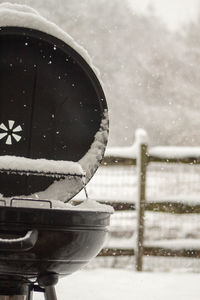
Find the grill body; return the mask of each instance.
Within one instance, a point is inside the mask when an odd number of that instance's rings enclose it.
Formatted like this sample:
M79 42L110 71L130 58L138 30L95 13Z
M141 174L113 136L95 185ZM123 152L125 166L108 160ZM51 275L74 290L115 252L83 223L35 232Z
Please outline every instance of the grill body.
M11 242L5 246L0 244L0 274L16 276L27 278L36 278L42 275L50 273L54 273L60 276L68 275L79 269L91 259L97 255L101 248L107 232L107 227L109 223L110 214L103 212L67 210L43 209L27 208L5 207L0 207L0 238L5 241L8 239L12 240L19 239L25 235L27 231L36 230L38 234L34 245L27 247L22 239L21 246L17 246Z

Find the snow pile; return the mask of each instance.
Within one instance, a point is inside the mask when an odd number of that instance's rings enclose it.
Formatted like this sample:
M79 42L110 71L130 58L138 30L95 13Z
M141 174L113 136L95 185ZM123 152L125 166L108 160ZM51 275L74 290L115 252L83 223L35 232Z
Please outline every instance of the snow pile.
M81 203L77 205L73 205L70 203L62 203L64 202L58 200L54 200L50 202L49 200L44 200L40 201L37 197L35 199L31 198L22 198L24 199L17 198L12 200L12 206L15 207L27 207L32 208L49 209L51 204L53 209L63 210L78 211L89 211L102 212L106 212L112 214L114 211L113 207L108 205L104 205L97 202L95 200L87 199ZM10 207L10 199L6 199L6 205Z
M79 163L70 161L58 161L43 159L33 159L22 157L18 157L14 156L4 155L5 156L0 156L0 171L13 173L24 172L28 175L30 172L30 175L35 174L45 173L47 175L51 175L57 177L55 176L59 175L84 176L85 173L83 171Z
M84 156L79 162L83 169L86 173L86 182L91 178L97 168L98 168L99 164L103 157L104 152L106 147L108 136L108 114L107 110L104 110L104 115L101 122L99 131L95 134L94 140L90 148L86 154Z
M159 299L166 300L175 300L179 299L184 300L197 300L199 297L199 274L166 273L136 272L130 270L118 269L100 269L79 271L70 276L65 277L59 281L56 287L56 290L59 300L66 300L66 294L69 299L83 300L81 299L94 300L122 300L120 299L131 300L135 299L138 300L155 300ZM42 293L34 293L34 299L37 300L43 299Z
M109 213L114 213L114 210L112 206L108 205L101 204L95 201L95 200L88 199L84 201L80 204L76 206L76 209L79 209L89 211L94 211L92 210L98 211L102 211L102 210Z
M150 147L148 152L150 156L153 156L166 159L175 159L194 158L199 158L200 156L200 147L195 147L177 146L157 146L155 147ZM136 141L133 145L125 147L111 147L107 149L105 155L108 157L113 157L130 158L135 159L137 154L137 147L138 143ZM141 138L143 138L142 135ZM143 143L146 144L146 142Z
M185 251L193 249L198 250L200 249L200 241L197 239L192 239L186 238L184 239L167 239L152 241L146 241L144 244L145 247L159 247L163 249L178 250L183 250ZM117 238L107 239L107 240L105 244L105 248L109 248L122 249L120 248L127 249L132 249L135 247L136 243L136 238L133 234L131 238Z
M106 149L105 154L106 157L125 158L136 159L137 150L135 142L134 144L130 146L118 147L111 147Z
M147 133L144 129L140 128L136 130L135 135L135 143L138 144L148 144L148 137Z
M164 249L181 250L187 250L194 249L199 250L200 248L200 240L188 238L189 239L173 239L165 240L167 239L156 241L149 241L145 243L145 246L152 247L159 247Z
M158 147L153 147L149 149L149 152L151 156L155 156L157 157L169 159L172 158L181 159L188 158L199 158L200 156L200 147L189 147L183 146L185 147L166 146L168 147L156 146Z

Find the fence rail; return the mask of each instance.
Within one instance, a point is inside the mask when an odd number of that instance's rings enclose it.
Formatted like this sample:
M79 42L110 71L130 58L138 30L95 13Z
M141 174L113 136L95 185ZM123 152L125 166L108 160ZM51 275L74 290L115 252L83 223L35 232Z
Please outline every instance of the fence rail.
M148 148L148 143L143 131L143 136L141 140L140 133L136 134L135 147L131 158L130 154L121 156L116 154L108 154L104 159L102 163L105 166L115 165L116 166L125 166L136 165L137 169L138 187L138 194L136 203L112 202L108 203L113 206L116 211L136 210L137 214L137 235L135 247L133 245L133 249L117 249L115 248L103 249L99 255L102 256L125 256L136 255L136 270L142 271L143 267L143 255L151 256L184 257L200 258L200 249L172 249L157 247L146 247L144 241L144 232L145 222L144 224L145 211L162 212L168 213L185 214L200 213L200 204L188 204L166 200L164 201L146 202L146 172L150 163L164 163L171 164L175 163L182 164L196 165L200 164L200 148L193 148L190 154L183 147L176 148L175 154L179 151L179 156L171 154L167 157L166 153L167 147L163 148L165 153L162 157L162 151L160 151L158 155L152 154L155 152L153 148Z
M152 202L150 201L145 203L145 211L160 212L168 213L181 214L189 214L196 213L200 214L200 204L187 204L178 202L174 202L166 200L167 201L162 200L162 202ZM136 210L136 206L135 203L131 203L106 201L98 201L102 204L107 204L111 205L114 209L116 211L123 211ZM76 201L77 205L80 202Z
M154 256L173 257L185 257L196 258L200 258L200 249L175 249L156 247L145 247L147 246L143 247L143 255L150 256ZM135 250L133 249L122 249L110 248L106 248L101 251L100 256L130 256L135 255Z

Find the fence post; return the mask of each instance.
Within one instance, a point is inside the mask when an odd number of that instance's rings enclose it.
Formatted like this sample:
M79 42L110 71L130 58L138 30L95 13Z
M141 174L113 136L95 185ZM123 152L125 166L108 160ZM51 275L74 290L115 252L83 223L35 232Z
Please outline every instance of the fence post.
M142 271L143 263L143 255L144 233L144 219L145 211L146 189L146 170L148 162L148 156L147 149L148 151L147 139L147 135L145 131L141 129L136 131L136 140L138 147L136 162L137 166L137 187L138 191L137 191L136 216L136 220L137 224L136 229L136 241L135 254L136 270L138 271Z

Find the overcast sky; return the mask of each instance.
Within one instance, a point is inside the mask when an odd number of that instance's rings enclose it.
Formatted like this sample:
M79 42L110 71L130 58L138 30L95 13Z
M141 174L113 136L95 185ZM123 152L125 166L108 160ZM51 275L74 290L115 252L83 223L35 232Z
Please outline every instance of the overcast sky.
M195 21L199 13L200 9L200 1L198 0L129 0L131 6L135 12L147 13L148 9L149 9L153 10L155 15L157 15L162 18L162 19L167 25L169 29L175 30L179 29L183 25L188 22L193 21Z

